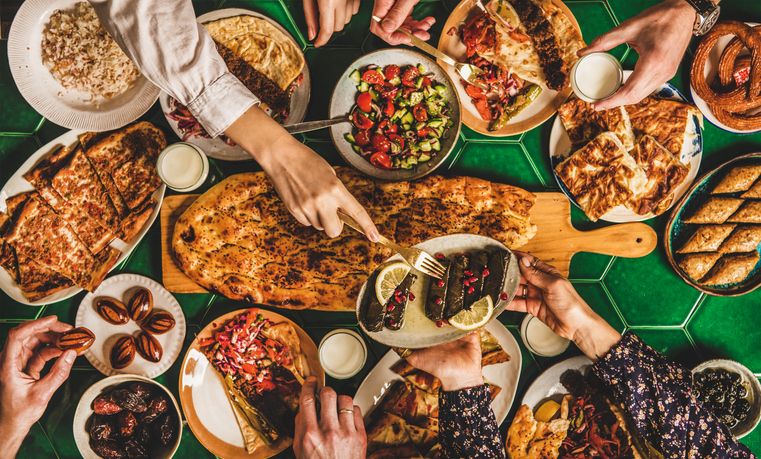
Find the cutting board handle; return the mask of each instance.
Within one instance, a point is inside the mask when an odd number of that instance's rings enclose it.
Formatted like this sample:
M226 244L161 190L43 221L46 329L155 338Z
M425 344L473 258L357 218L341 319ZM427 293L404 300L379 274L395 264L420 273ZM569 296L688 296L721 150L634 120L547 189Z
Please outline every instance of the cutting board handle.
M643 223L627 223L613 225L595 230L578 232L573 236L573 246L574 252L590 252L619 257L634 258L645 256L655 249L657 242L657 234L651 227Z

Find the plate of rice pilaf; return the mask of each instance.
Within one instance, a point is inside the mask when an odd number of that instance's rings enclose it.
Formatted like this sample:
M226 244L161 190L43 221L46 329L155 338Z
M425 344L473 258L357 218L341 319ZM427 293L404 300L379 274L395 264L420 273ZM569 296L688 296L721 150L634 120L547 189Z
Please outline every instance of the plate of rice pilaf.
M71 0L28 0L21 6L11 26L8 42L8 59L13 78L25 100L38 112L55 123L68 128L101 131L119 128L137 119L156 102L160 90L142 76L136 66L102 27L92 6L85 1Z

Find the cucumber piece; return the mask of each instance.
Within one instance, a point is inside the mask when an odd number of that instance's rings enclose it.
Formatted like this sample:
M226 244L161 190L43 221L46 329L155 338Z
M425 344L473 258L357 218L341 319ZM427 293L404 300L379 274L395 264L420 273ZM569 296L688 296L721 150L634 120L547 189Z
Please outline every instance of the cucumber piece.
M352 145L352 148L356 153L361 154L362 152L361 148L360 147L356 145Z
M432 150L432 147L430 141L426 140L423 141L418 144L418 145L421 151L428 152Z
M389 80L388 79L388 83L394 86L398 86L401 84L401 80L399 76L397 76L393 78Z
M407 112L407 108L403 108L398 110L393 114L389 120L389 122L396 122L394 121L401 119Z
M374 89L370 88L369 91L371 95L372 100L375 102L377 102L379 98L379 96L377 92Z
M443 119L439 118L434 118L429 121L427 125L432 128L437 128L443 126L445 123Z
M446 86L445 86L441 84L435 84L434 88L442 98L446 98L448 92Z
M422 102L424 98L423 93L421 92L414 92L410 94L409 100L409 104L413 106L418 104Z
M390 142L390 148L392 153L396 154L401 152L401 148L398 144L394 142Z
M405 130L409 130L411 127L411 125L407 123L403 123L402 126L403 129Z
M419 164L420 163L421 163L429 161L431 158L431 156L425 153L422 153L417 159Z
M441 147L440 142L438 138L434 138L430 140L430 144L432 148L433 151L440 151L441 149Z
M401 118L401 122L409 126L413 124L414 122L414 118L412 114L413 113L408 112ZM409 127L408 127L404 129L409 129Z
M361 75L358 69L354 69L349 76L349 78L353 80L356 85L360 84L361 80Z
M350 133L346 133L344 136L345 140L347 140L349 143L354 144L356 143L354 136Z
M426 123L424 122L417 122L415 126L415 130L419 131L419 130L423 129L426 125Z
M426 105L429 115L434 116L438 116L440 113L440 106L439 104L432 100L426 100Z
M358 89L359 92L367 92L370 88L369 84L367 82L361 81L357 89Z
M423 65L419 63L417 66L417 68L420 74L424 74L426 73L426 69Z

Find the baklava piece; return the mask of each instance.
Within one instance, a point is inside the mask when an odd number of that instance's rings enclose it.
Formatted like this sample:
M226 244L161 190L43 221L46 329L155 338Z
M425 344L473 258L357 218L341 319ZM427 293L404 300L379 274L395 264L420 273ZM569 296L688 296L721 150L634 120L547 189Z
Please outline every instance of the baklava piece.
M711 270L709 274L701 281L703 285L714 286L739 283L745 280L753 270L759 261L759 255L757 251L747 253L728 254L722 257Z
M751 187L750 189L745 192L741 195L742 198L751 199L761 199L761 180L757 180Z
M711 197L690 217L684 220L685 223L692 224L724 224L730 216L732 216L743 203L743 199L716 197Z
M745 201L742 205L728 220L729 222L736 223L761 223L761 201Z
M723 253L734 253L749 252L757 250L758 246L761 242L761 226L753 225L744 225L738 227L721 245L718 250Z
M737 226L733 224L725 224L721 225L700 225L697 229L682 247L677 250L677 253L683 254L687 253L710 252L717 251L722 244L734 229Z
M761 175L761 165L746 165L732 168L716 186L711 193L716 194L734 193L748 190Z
M712 252L710 253L700 253L688 254L681 259L678 264L681 269L691 278L695 280L699 280L708 273L721 256L719 253Z

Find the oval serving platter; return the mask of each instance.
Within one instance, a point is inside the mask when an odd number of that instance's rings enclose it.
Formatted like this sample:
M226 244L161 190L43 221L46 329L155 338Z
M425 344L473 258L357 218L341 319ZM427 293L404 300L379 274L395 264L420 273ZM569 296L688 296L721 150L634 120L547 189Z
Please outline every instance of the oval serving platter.
M6 200L10 197L20 193L34 190L34 187L22 176L27 172L44 156L58 147L71 145L78 142L78 136L88 131L82 130L71 130L54 139L41 147L29 157L0 189L0 211L6 212ZM75 286L59 291L42 299L33 302L26 299L20 289L5 269L0 269L0 289L14 300L27 305L38 306L49 304L69 298L81 292L82 288ZM151 215L132 243L128 244L118 239L114 239L110 245L122 252L120 256L109 272L121 264L141 241L156 219L161 208L166 187L163 183L152 195L157 203Z
M436 61L416 51L399 48L389 48L371 52L360 57L352 63L339 78L333 91L328 110L329 118L346 117L354 105L357 89L350 75L355 69L361 69L371 65L383 66L393 64L401 66L422 64L428 73L432 73L434 80L446 86L449 97L450 116L453 124L441 139L441 150L430 160L411 169L399 169L387 170L378 168L354 151L344 136L352 131L352 124L347 122L331 126L330 133L337 150L350 165L369 176L383 180L398 181L414 180L429 174L443 164L452 152L458 140L461 128L461 102L454 83L448 74Z
M414 295L414 299L410 300L405 310L405 318L403 326L398 330L384 329L378 332L369 332L359 319L359 311L362 297L367 286L365 281L358 296L356 308L357 319L360 326L367 335L380 343L393 347L416 349L428 347L452 341L464 336L467 332L448 325L439 327L425 315L424 309L430 277L413 269L418 278L409 291ZM489 237L471 234L453 234L430 239L414 246L428 252L429 254L440 253L447 255L491 248L499 248L510 251L503 244ZM512 300L518 288L520 277L517 257L511 253L511 259L506 275L507 281L502 290L508 295L506 300L500 300L494 304L494 309L490 322L497 318ZM401 256L397 254L387 260L402 260Z
M697 225L685 223L683 220L694 212L710 195L710 191L724 176L732 167L749 164L761 165L761 151L737 157L708 172L698 179L690 189L674 207L664 231L663 238L667 259L676 273L688 284L705 293L716 296L739 296L750 292L761 286L761 262L756 264L753 270L744 281L737 283L711 287L703 285L692 279L679 267L675 250L683 245L693 233ZM737 192L722 197L733 197L743 193Z

